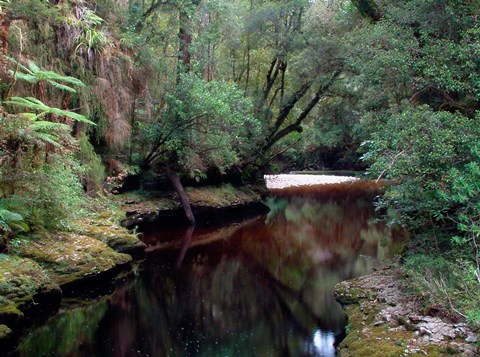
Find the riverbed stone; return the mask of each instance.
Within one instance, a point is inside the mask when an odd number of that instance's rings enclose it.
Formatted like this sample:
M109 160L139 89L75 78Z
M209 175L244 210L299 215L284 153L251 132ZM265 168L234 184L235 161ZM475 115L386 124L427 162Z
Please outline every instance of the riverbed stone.
M479 356L477 332L464 322L453 323L434 316L424 315L418 301L410 297L404 289L402 283L404 276L397 267L387 266L369 275L337 284L335 291L335 297L343 306L349 317L348 334L338 347L338 356L370 356L407 356L411 355L446 356L456 355L467 356Z

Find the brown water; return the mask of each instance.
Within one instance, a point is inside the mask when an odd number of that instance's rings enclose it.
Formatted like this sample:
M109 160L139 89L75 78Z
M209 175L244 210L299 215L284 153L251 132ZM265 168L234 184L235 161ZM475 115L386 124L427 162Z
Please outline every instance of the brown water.
M369 273L378 262L390 257L397 244L397 239L385 225L375 223L371 198L360 194L352 195L290 195L269 199L270 213L245 222L219 227L198 228L194 230L166 230L161 228L144 238L149 243L151 253L139 268L134 278L116 288L113 294L101 297L83 306L69 307L40 327L32 330L13 355L18 356L209 356L334 356L336 344L343 338L346 321L345 314L333 297L334 286L337 282Z

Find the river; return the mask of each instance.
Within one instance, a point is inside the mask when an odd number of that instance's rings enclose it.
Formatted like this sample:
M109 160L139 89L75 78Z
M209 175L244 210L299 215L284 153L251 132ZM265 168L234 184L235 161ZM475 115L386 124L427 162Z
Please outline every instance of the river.
M42 325L31 329L12 356L202 356L209 357L260 356L335 356L335 347L344 336L346 317L339 304L334 300L333 289L337 282L370 273L380 262L391 257L400 244L400 238L384 224L376 222L372 202L373 196L350 190L346 193L313 192L280 195L268 198L269 214L221 226L204 226L191 230L161 227L145 236L150 252L136 270L135 274L106 294L79 301L66 300L60 312Z

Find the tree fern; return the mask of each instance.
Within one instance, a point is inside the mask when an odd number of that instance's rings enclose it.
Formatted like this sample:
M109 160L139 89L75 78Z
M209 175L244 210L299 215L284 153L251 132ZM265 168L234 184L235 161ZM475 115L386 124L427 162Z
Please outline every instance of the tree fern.
M54 87L63 90L73 93L77 93L75 89L67 84L80 87L85 86L83 82L76 78L68 76L64 76L53 71L43 70L32 61L28 62L27 67L11 57L6 57L10 62L15 63L16 69L10 71L11 75L16 79L25 81L29 83L35 84L44 80Z
M36 114L32 116L32 113L21 113L34 121L44 117L49 114L53 114L62 117L68 117L77 121L94 125L96 124L89 120L83 115L66 110L61 109L48 106L44 103L38 99L33 97L11 97L10 100L3 102L6 104L22 107L37 112Z

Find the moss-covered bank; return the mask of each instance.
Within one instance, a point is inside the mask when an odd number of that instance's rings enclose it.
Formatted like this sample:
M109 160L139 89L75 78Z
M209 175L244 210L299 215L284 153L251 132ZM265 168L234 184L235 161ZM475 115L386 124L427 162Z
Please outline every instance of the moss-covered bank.
M84 221L74 224L75 231L37 234L27 237L17 237L9 243L8 254L0 254L0 346L6 348L19 333L35 319L55 312L59 307L62 295L87 284L94 280L108 280L115 277L118 272L129 266L132 256L123 252L133 253L137 256L144 254L145 246L136 235L129 233L128 230L110 222L99 214Z
M62 295L80 292L85 289L85 284L106 279L111 281L122 268L127 268L134 257L142 257L145 253L145 245L136 234L132 234L125 228L112 222L126 216L124 223L130 226L146 221L153 221L163 217L183 217L183 212L174 193L156 193L144 194L136 192L120 195L110 196L110 200L80 221L74 223L72 231L64 232L33 234L27 237L18 237L10 241L7 254L0 254L0 347L9 345L34 318L51 314L58 309ZM260 202L262 188L236 188L230 185L216 187L186 188L186 190L195 212L201 216L203 211L209 213L232 209L244 209Z
M336 287L335 294L337 299L343 306L348 316L347 336L338 347L339 356L343 357L405 356L461 356L478 356L478 334L462 321L453 321L423 314L417 300L407 294L402 283L404 277L398 269L392 266L388 266L367 276L339 283Z
M214 216L219 214L226 215L230 213L237 213L255 208L255 206L261 205L262 198L268 194L263 184L254 186L236 187L230 184L224 184L220 186L190 187L186 187L186 193L188 197L197 221L210 220ZM170 223L174 222L179 223L186 221L185 215L176 194L171 192L139 192L129 193L113 196L113 200L115 200L126 214L126 218L122 221L122 225L131 228L145 224L155 222Z

